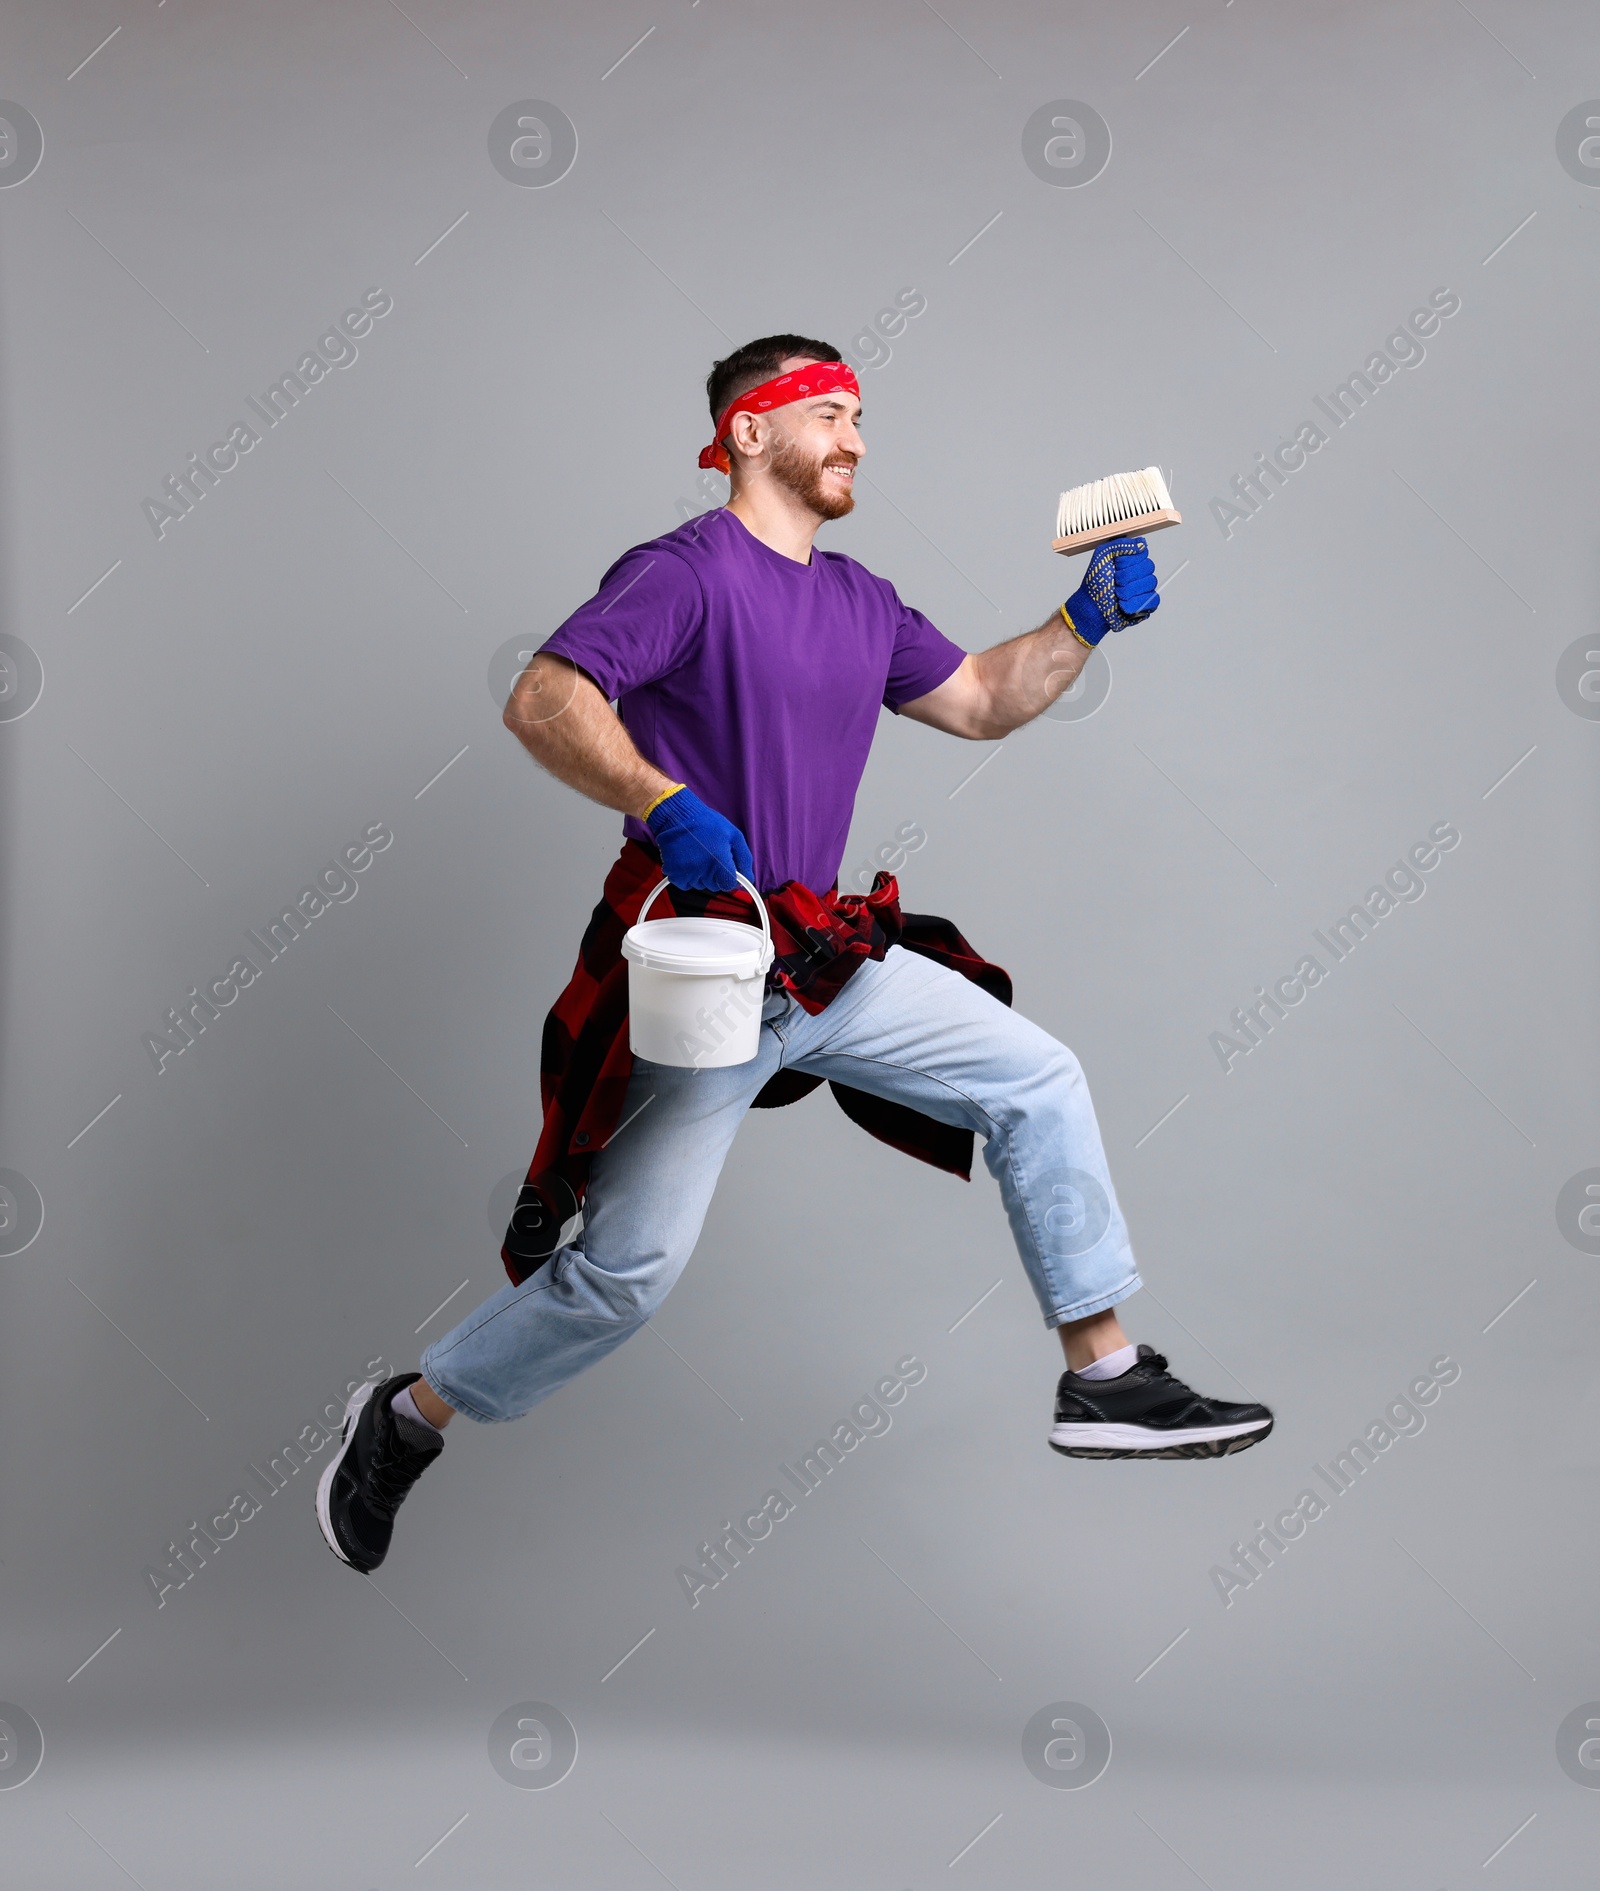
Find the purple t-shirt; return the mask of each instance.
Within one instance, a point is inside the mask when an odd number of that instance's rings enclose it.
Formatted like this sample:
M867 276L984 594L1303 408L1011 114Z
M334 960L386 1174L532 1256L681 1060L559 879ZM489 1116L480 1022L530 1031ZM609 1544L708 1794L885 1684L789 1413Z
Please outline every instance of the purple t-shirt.
M756 882L765 892L792 878L821 893L835 883L881 704L895 711L937 687L955 671L965 653L880 579L846 556L814 548L806 566L766 547L730 512L719 509L626 553L606 573L597 596L574 612L542 647L579 665L617 707L640 754L740 827L752 848ZM645 824L628 815L624 833L648 840Z

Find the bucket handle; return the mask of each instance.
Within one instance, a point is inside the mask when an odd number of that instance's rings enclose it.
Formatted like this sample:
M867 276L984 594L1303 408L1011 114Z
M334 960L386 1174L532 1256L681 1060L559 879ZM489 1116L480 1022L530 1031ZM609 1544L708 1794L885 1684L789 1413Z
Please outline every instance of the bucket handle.
M770 964L773 952L772 935L766 906L757 888L744 876L736 872L736 880L748 891L755 901L760 917L765 945L764 962ZM649 908L661 891L672 884L668 878L662 878L643 902L635 924L642 924Z

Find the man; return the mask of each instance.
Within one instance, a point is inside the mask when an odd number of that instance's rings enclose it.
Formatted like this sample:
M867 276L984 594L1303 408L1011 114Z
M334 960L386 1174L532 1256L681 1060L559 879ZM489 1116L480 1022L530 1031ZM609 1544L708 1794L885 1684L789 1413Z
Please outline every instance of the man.
M1154 570L1141 538L1100 547L1079 590L1036 631L968 655L854 560L812 546L821 524L849 513L863 446L857 380L832 346L789 334L752 342L715 366L706 386L716 434L700 461L729 471L729 504L627 553L517 679L504 719L545 769L625 817L625 842L584 940L577 972L545 1025L544 1131L503 1253L510 1281L425 1352L420 1367L352 1397L340 1449L318 1486L318 1519L333 1550L363 1572L384 1560L399 1502L438 1453L457 1411L485 1424L515 1419L637 1331L659 1305L692 1252L723 1160L748 1107L788 1102L826 1079L849 1116L888 1142L962 1175L980 1135L1028 1277L1065 1353L1049 1444L1072 1458L1221 1456L1261 1441L1274 1423L1265 1407L1204 1399L1171 1375L1154 1349L1130 1344L1115 1311L1140 1285L1081 1068L1066 1048L1009 1008L1010 984L945 921L903 914L888 874L864 897L837 894L837 874L880 705L961 738L992 742L1034 718L1072 684L1098 640L1158 607ZM750 912L737 873L767 896L777 947L754 1061L722 1068L655 1065L628 1052L620 935L657 879L668 878L676 911ZM582 1230L559 1243L581 1200Z

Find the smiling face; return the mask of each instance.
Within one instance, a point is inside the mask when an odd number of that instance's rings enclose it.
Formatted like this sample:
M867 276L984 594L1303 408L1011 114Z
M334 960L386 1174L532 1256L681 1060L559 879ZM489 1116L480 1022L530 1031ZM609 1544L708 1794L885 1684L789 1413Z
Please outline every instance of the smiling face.
M736 414L731 431L733 446L731 457L735 489L764 474L822 520L842 518L852 509L854 471L866 448L857 427L862 411L859 399L840 389L812 399L792 403L765 415ZM778 371L782 375L811 363L812 357L786 357Z

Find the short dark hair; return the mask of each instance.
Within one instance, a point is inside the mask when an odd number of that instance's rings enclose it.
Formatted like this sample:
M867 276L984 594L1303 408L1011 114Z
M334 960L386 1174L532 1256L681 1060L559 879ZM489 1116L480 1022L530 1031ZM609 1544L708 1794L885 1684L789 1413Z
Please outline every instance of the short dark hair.
M785 359L795 357L838 363L844 358L831 344L792 334L781 334L749 342L714 364L705 384L712 422L716 423L729 403L750 389L777 376Z

